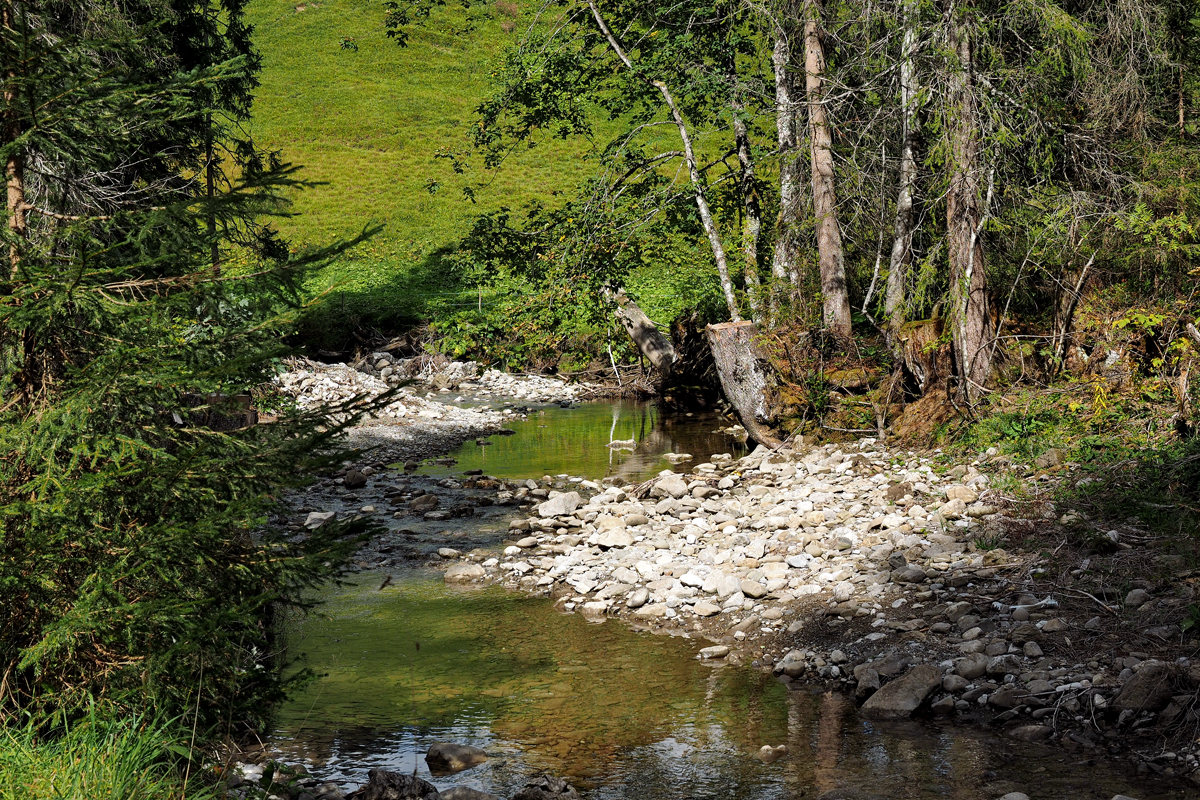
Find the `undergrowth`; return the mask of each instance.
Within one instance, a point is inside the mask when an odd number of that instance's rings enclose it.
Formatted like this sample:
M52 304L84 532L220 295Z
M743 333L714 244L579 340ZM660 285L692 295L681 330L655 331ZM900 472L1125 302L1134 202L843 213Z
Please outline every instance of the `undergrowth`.
M0 800L177 800L208 800L216 796L206 779L187 770L187 748L178 743L187 741L187 731L172 723L135 716L119 717L93 707L88 714L70 723L47 726L29 722L24 725L0 728Z

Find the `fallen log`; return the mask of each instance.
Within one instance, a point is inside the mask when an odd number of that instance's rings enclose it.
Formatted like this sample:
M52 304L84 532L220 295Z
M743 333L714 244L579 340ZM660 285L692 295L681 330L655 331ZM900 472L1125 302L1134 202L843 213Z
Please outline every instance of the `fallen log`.
M740 321L707 326L705 331L724 394L738 415L742 425L756 442L776 449L783 444L771 426L774 421L774 414L768 401L767 392L773 370L758 342L759 332L754 322Z
M616 292L608 292L609 299L616 303L615 315L640 350L660 374L662 384L669 378L677 360L677 353L669 338L665 336L633 300L621 289Z

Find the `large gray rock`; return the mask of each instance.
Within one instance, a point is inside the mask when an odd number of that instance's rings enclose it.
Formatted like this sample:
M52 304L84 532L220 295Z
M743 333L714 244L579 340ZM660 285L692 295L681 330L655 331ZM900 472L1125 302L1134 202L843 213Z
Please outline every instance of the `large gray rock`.
M672 474L659 479L654 486L652 490L652 496L658 497L669 496L675 499L679 499L688 493L687 484L685 480L679 475Z
M538 513L541 518L548 518L562 516L574 513L581 503L581 498L578 492L573 491L560 494L550 498L538 506Z
M626 528L621 527L607 529L597 537L597 544L603 548L628 547L633 544L633 537Z
M337 511L332 511L328 512L310 512L307 517L304 526L310 530L315 530L321 527L337 517Z
M524 787L513 796L511 800L580 800L578 793L564 779L545 776L538 776L526 783Z
M1142 664L1139 670L1125 684L1112 703L1112 708L1117 711L1129 710L1136 711L1159 711L1170 701L1172 694L1172 671L1168 664L1155 661L1149 661Z
M871 696L862 707L861 714L868 719L884 720L905 718L912 714L925 700L932 691L941 685L942 673L935 665L918 665L903 676L885 685Z
M428 750L425 759L432 773L445 775L461 771L485 762L488 757L484 750L472 746L453 743L439 742L431 745Z
M739 588L745 596L756 599L763 597L768 593L767 587L755 581L745 580L741 580Z
M477 564L468 562L460 562L449 567L444 576L444 580L448 583L471 582L482 580L486 577L486 573L483 567Z
M376 767L368 772L369 782L348 796L354 800L438 800L439 793L435 786L415 776L392 772Z

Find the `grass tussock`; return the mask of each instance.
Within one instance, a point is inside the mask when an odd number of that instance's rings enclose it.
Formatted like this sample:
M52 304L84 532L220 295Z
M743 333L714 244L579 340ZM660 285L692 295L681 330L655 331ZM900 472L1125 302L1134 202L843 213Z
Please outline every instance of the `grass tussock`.
M136 716L115 718L94 709L86 716L65 726L46 728L33 723L0 729L0 800L210 800L216 796L203 778L187 772L186 748L178 744L186 735L171 724Z

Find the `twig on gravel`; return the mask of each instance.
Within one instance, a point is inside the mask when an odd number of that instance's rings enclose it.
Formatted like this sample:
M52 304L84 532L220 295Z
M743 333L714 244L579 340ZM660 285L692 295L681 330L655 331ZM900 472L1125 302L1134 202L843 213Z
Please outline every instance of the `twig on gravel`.
M1114 615L1119 617L1119 612L1108 605L1093 595L1085 591L1077 589L1071 589L1060 587L1060 591L1069 593L1074 592L1087 597L1093 600L1105 610Z

